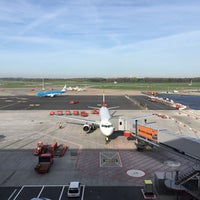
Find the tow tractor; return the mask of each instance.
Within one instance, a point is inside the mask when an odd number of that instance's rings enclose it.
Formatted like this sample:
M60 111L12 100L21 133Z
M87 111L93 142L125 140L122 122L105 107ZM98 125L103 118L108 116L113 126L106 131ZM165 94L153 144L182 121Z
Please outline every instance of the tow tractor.
M57 156L58 157L62 157L65 153L67 149L67 146L63 144L58 145L57 142L53 142L52 145L44 145L43 142L39 141L37 144L37 146L34 151L34 155L39 156L43 154L45 154L50 153L53 157Z

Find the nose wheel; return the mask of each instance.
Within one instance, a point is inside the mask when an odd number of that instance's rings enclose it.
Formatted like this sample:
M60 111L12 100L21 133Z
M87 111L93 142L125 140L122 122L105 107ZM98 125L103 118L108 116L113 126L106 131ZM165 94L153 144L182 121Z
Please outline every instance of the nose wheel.
M111 140L107 137L105 137L105 141L107 145L110 141Z

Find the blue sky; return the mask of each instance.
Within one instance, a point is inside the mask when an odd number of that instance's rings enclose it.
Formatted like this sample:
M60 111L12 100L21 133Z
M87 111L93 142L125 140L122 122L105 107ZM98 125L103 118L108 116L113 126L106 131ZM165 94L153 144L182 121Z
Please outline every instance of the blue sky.
M0 77L54 77L58 78L79 77L200 77L200 0L103 0L0 0L0 64L1 70Z

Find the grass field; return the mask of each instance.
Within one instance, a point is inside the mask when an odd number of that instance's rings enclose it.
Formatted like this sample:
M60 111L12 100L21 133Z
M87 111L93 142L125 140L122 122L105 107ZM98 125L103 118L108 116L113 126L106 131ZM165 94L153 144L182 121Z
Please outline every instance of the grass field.
M127 90L148 91L169 91L180 90L178 91L185 90L199 90L200 88L200 82L195 82L190 85L186 82L176 82L164 83L135 82L118 82L118 83L103 81L92 81L85 79L84 80L80 79L68 79L48 79L44 81L42 80L36 79L28 80L30 79L10 80L6 80L2 79L4 80L0 80L0 88L43 88L43 84L46 88L50 88L61 89L66 83L67 87L72 86L78 86L82 88L86 87L101 89L106 89Z

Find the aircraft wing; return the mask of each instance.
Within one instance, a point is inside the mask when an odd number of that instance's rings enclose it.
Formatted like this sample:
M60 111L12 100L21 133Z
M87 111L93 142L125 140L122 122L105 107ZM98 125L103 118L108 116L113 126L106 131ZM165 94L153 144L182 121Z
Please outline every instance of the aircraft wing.
M56 116L67 119L73 121L78 121L83 123L83 124L87 123L88 124L92 124L100 126L98 125L100 125L100 121L93 120L81 118L72 117L68 116L60 116L56 115Z
M88 106L88 108L96 109L99 110L101 108L99 107ZM118 106L114 106L116 107L108 107L108 110L116 109L120 107Z

